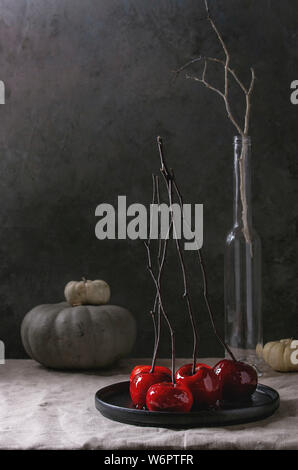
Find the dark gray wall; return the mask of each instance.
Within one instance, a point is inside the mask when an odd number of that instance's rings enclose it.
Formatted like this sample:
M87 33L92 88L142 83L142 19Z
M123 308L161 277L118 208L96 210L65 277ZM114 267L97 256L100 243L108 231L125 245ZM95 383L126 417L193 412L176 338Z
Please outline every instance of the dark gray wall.
M232 222L232 138L234 131L217 96L182 77L175 82L171 71L198 54L221 55L216 38L205 20L201 2L196 0L0 0L0 78L5 82L7 103L1 107L0 200L0 276L0 338L6 342L7 358L25 357L19 335L20 324L25 313L37 304L62 300L65 282L83 276L108 280L112 289L112 302L129 307L137 320L139 333L134 355L150 355L152 346L151 321L147 312L150 307L153 290L145 266L145 254L141 241L98 241L94 234L96 206L102 202L116 203L118 194L126 194L129 202L147 202L151 196L151 173L159 169L154 137L160 133L167 143L168 157L182 185L186 202L204 203L204 248L208 269L211 296L218 324L223 327L223 249L225 236ZM291 1L265 0L211 1L212 11L232 53L234 67L238 67L244 80L248 80L248 65L254 65L257 76L252 115L254 222L263 242L263 304L265 339L275 339L297 334L298 201L297 108L290 103L290 82L298 77L298 3ZM191 334L181 302L176 296L177 286L175 276L169 273L167 301L178 331L178 356L191 355ZM200 355L218 355L221 350L210 330L200 291L199 269L188 255L196 307L200 313ZM170 355L166 336L161 345L161 355ZM241 101L235 96L236 111L241 113ZM169 269L175 270L175 259L170 258Z

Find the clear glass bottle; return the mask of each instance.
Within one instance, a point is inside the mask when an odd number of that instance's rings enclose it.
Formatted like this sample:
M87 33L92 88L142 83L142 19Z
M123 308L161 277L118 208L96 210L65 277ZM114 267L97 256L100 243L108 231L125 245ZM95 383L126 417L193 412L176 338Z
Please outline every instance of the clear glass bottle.
M262 361L256 353L262 346L263 341L262 336L261 287L261 241L252 224L251 189L251 146L250 137L235 136L234 141L234 220L233 227L227 237L225 247L224 285L225 289L225 340L237 358L254 365L260 370L262 366Z

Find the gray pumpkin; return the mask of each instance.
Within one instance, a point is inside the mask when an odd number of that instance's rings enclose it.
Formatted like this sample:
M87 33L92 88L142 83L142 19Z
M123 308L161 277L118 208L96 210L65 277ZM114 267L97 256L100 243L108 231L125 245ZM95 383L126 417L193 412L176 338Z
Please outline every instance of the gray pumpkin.
M72 307L66 301L62 303L39 305L27 313L23 320L21 328L21 336L24 347L29 356L47 367L61 369L86 369L106 367L130 352L134 344L136 335L136 327L134 318L127 309L113 305L95 306L88 305Z

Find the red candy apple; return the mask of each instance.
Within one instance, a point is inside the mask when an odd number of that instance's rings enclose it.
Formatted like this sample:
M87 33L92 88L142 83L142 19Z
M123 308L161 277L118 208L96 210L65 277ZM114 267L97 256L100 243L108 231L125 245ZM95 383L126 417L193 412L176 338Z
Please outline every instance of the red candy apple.
M141 409L145 407L146 403L146 395L148 390L153 384L165 382L171 382L171 374L165 373L155 372L151 373L145 371L134 376L134 377L130 384L130 394L132 401L136 408Z
M221 398L221 389L219 380L212 368L205 364L197 363L194 375L192 372L193 364L187 364L179 368L175 375L177 383L186 386L191 392L194 399L194 403L197 408L207 408L215 405Z
M182 366L176 371L175 376L176 380L183 378L186 376L192 375L192 372L193 364L186 364ZM213 369L210 366L204 363L196 363L196 367L195 369L196 373L199 369L199 368L204 367L209 369Z
M148 390L146 397L146 402L147 408L151 411L160 411L183 412L188 412L191 410L193 403L193 398L192 394L188 388L183 385L179 384L174 384L171 382L166 383L157 383L151 386Z
M214 366L214 371L219 379L221 386L223 399L230 401L242 401L248 399L254 392L256 388L258 380L256 370L250 365L240 361L236 361L227 359L223 359Z
M132 381L136 375L137 375L144 372L149 373L152 367L151 365L138 365L134 367L130 375L130 382L132 382ZM168 375L171 377L171 372L169 368L164 366L154 366L154 373L158 373Z

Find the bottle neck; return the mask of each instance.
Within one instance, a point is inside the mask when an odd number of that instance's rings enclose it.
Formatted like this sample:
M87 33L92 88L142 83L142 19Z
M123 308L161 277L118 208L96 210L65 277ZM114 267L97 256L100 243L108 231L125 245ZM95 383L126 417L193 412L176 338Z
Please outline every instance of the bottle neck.
M250 137L246 136L245 137L237 136L234 139L234 227L243 228L243 208L245 209L247 216L247 223L249 228L252 228L251 205L251 164L250 160L251 156L251 146Z

